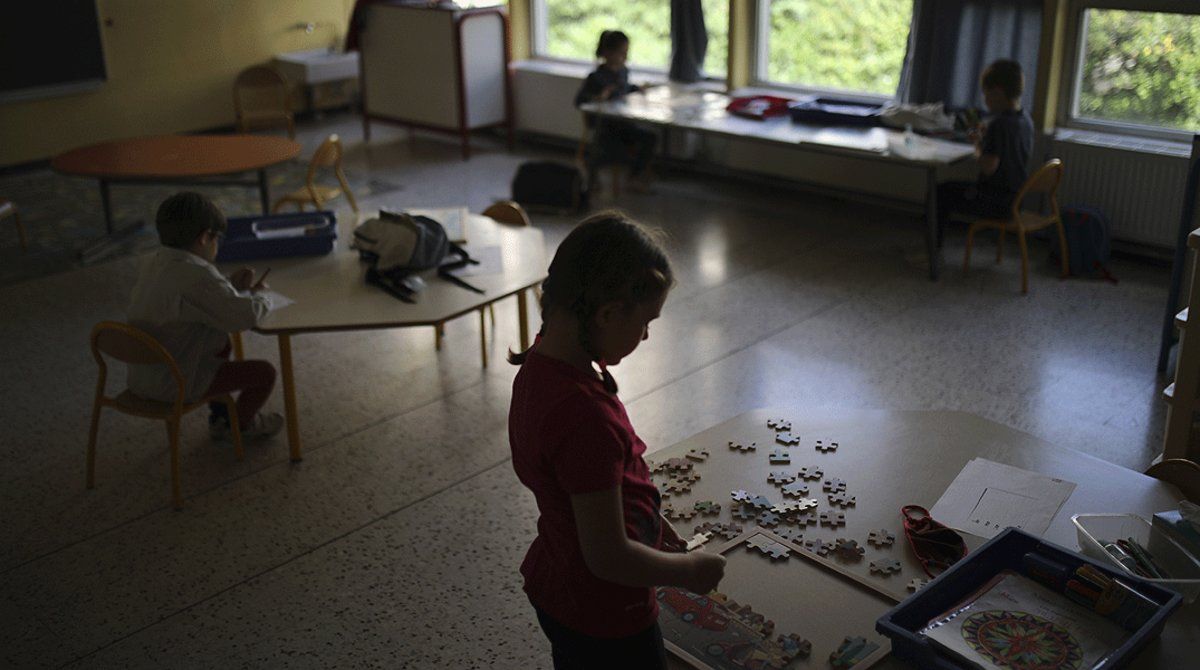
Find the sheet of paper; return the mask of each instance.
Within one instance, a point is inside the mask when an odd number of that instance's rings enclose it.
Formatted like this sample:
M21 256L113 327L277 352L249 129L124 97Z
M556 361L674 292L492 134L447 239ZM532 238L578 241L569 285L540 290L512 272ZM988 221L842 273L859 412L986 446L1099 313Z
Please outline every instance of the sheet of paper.
M440 223L446 231L448 239L453 242L461 244L466 241L465 226L469 214L468 207L449 207L443 208L408 209L405 211L411 215L418 215L427 217Z
M966 465L930 511L933 518L955 529L989 539L1010 526L1035 534L1042 534L1075 488L1077 484L977 457Z
M284 308L295 303L295 301L276 291L271 290L261 291L260 294L268 298L270 304L270 308L272 311Z
M500 274L503 270L501 251L500 246L483 246L479 247L467 245L463 247L472 259L479 261L479 264L469 264L452 272L455 276L462 277Z

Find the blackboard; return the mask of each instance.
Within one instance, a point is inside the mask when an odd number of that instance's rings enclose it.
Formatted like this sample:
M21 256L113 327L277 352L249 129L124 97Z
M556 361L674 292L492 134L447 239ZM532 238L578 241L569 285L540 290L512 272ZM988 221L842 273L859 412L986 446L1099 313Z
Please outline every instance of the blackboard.
M105 81L107 74L103 50L96 0L39 0L4 3L3 19L0 23L0 103L76 93L96 88Z

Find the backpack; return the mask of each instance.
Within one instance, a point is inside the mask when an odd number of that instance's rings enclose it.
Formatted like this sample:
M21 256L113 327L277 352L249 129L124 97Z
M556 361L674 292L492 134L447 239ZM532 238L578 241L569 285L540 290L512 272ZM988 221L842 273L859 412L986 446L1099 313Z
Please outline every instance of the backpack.
M576 167L553 162L527 162L520 165L512 182L512 199L528 209L535 210L549 210L575 212L587 207L586 181L581 171Z
M1104 213L1097 208L1088 206L1069 206L1062 209L1061 215L1067 247L1068 266L1072 276L1094 277L1106 279L1115 283L1116 279L1106 267L1111 255L1110 224ZM1052 258L1057 263L1062 251L1055 239L1055 248Z
M424 287L424 281L417 273L436 268L439 276L467 289L482 294L482 290L449 273L468 264L477 264L462 247L449 241L446 231L439 222L424 216L381 211L379 217L367 220L354 231L354 240L351 246L359 251L360 257L373 263L366 274L366 282L379 286L396 297L406 302L415 303L415 295Z

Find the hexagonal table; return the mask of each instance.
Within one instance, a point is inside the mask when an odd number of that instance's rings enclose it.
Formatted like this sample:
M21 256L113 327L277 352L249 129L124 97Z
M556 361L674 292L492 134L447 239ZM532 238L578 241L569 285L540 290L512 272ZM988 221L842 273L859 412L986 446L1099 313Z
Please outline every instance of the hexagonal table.
M260 274L270 267L269 287L296 302L270 313L254 331L277 336L291 460L301 460L301 448L291 351L291 336L302 333L430 326L437 327L454 318L474 312L480 312L483 365L487 366L486 331L483 327L484 307L515 294L519 319L519 347L528 348L527 291L537 286L546 276L543 233L533 228L502 225L487 217L470 214L465 225L467 242L473 247L499 246L502 267L496 273L464 277L469 283L485 291L481 295L434 276L433 270L425 274L426 284L414 303L405 303L364 280L366 266L348 246L351 237L349 224L341 231L335 252L319 257L272 259L248 263ZM240 341L235 339L235 350L240 351ZM224 269L243 264L230 262Z

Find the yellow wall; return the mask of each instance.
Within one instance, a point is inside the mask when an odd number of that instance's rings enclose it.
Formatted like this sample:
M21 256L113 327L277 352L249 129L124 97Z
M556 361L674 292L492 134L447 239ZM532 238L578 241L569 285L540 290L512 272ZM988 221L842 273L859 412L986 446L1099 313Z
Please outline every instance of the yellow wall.
M531 0L508 0L508 6L510 22L511 54L513 61L527 59L531 56L532 48Z
M274 53L327 46L344 37L353 0L98 0L108 78L99 90L82 94L0 105L0 167L43 159L77 146L120 137L199 130L233 123L232 83L237 73L247 66L268 61ZM319 23L311 36L291 26L306 22Z

